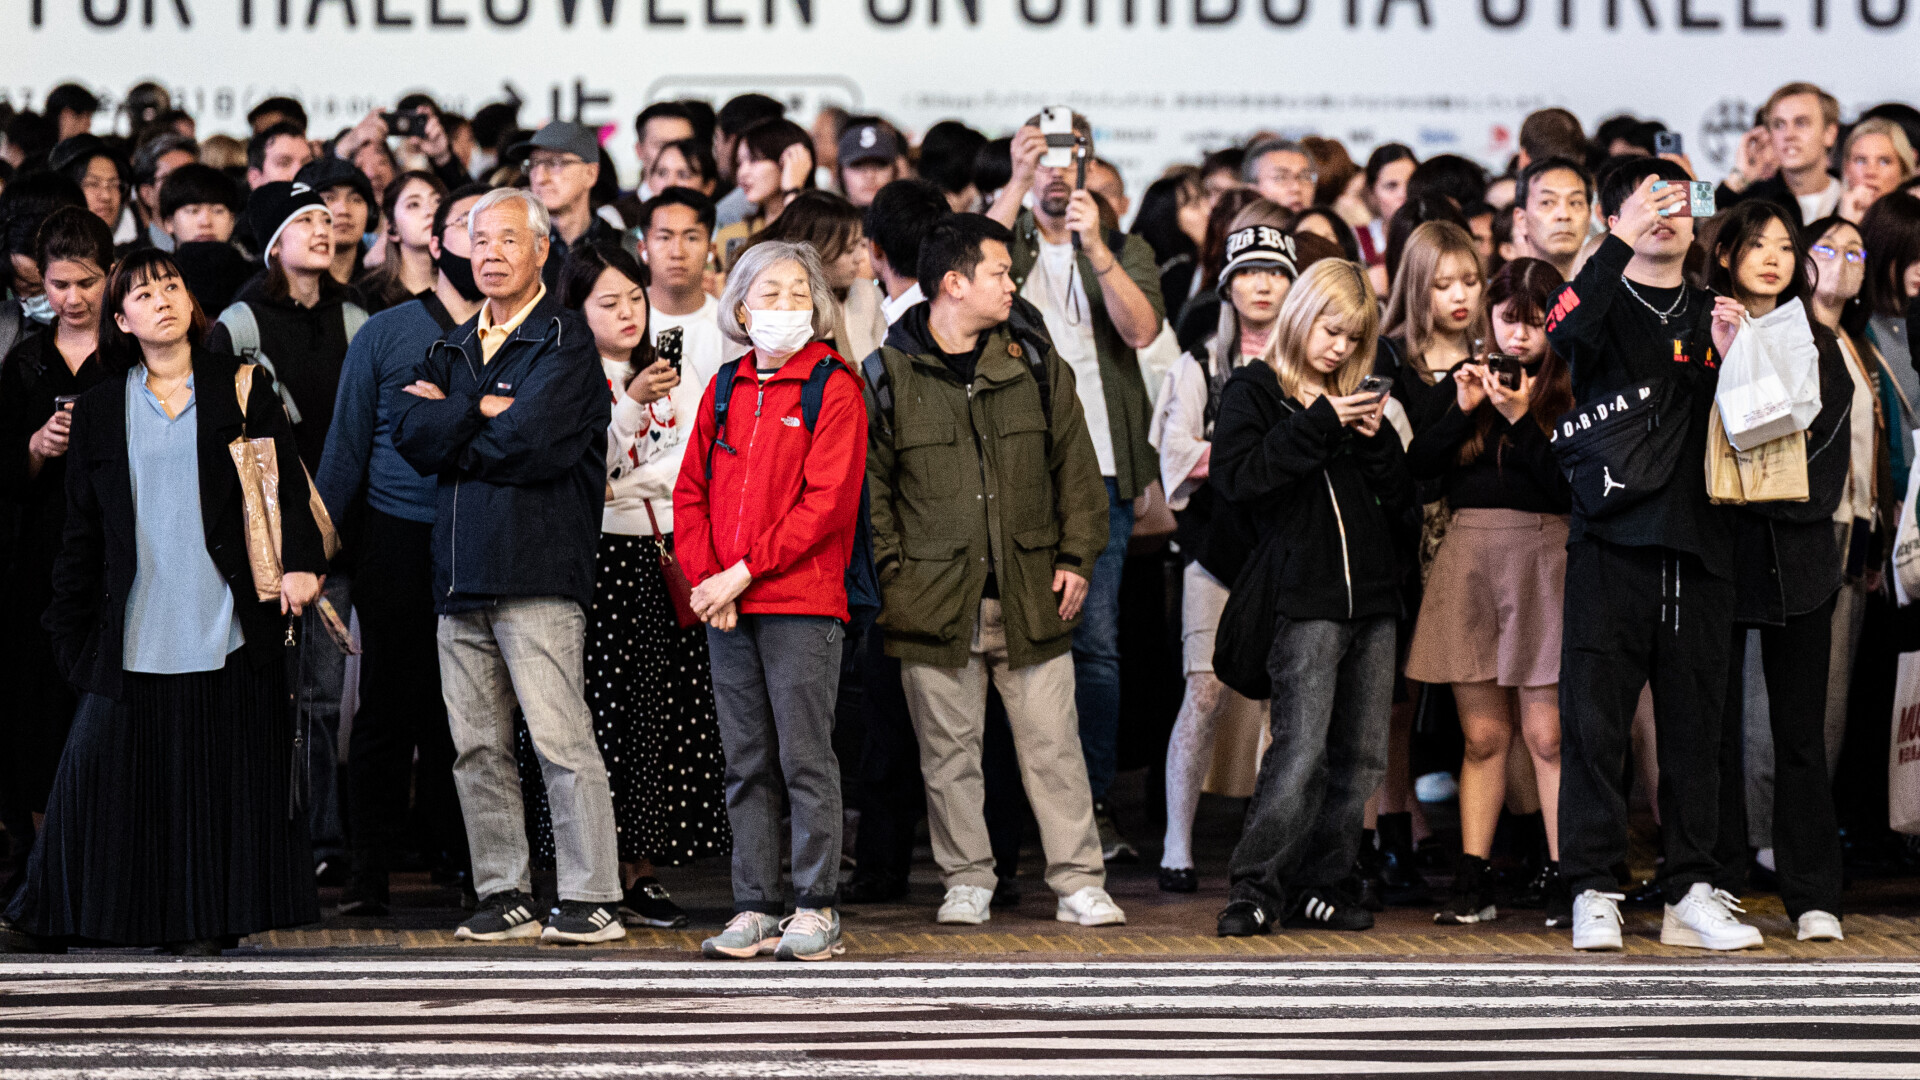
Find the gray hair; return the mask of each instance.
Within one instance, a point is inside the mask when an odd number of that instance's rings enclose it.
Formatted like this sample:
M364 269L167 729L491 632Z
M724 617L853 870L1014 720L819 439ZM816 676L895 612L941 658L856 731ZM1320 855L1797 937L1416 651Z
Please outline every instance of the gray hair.
M548 237L551 229L551 216L541 200L528 189L515 187L497 187L486 193L469 211L467 222L468 241L473 242L476 223L486 211L506 203L518 201L525 207L529 228L540 238Z
M1242 181L1252 185L1257 179L1256 172L1259 160L1270 154L1281 152L1292 152L1306 157L1311 164L1314 158L1299 142L1289 139L1277 138L1262 140L1249 147L1243 160L1242 173Z
M815 248L810 243L766 240L754 244L740 252L727 278L727 282L719 301L718 325L724 336L738 344L751 346L751 339L738 314L756 280L765 272L779 263L789 261L798 263L806 273L809 281L812 309L813 340L824 340L832 336L838 302L834 296Z

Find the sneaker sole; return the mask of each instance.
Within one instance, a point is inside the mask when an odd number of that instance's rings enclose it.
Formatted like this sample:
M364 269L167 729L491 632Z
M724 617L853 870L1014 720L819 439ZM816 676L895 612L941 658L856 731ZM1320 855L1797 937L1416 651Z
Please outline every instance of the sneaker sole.
M683 915L671 920L653 919L627 908L621 908L618 913L621 922L628 927L646 927L666 929L678 929L685 928L689 922L688 916Z
M1621 951L1624 947L1623 940L1618 937L1596 941L1581 942L1576 940L1572 947L1577 951Z
M845 952L845 946L837 941L826 949L820 952L805 954L782 948L775 951L776 960L783 961L822 961Z
M463 925L455 930L455 939L479 941L497 941L539 936L543 933L543 925L537 920L515 926L503 931L483 933L472 931Z
M1495 921L1498 916L1496 905L1488 905L1474 911L1463 914L1456 914L1444 912L1436 913L1435 922L1439 925L1471 925L1483 922Z
M1058 922L1075 924L1087 927L1094 927L1114 925L1124 925L1126 921L1123 913L1112 916L1080 916L1069 911L1057 909L1055 918Z
M1660 938L1661 944L1715 951L1736 951L1763 946L1763 941L1758 931L1754 931L1751 939L1743 939L1738 942L1711 943L1696 931L1683 926L1663 926Z
M715 945L712 941L703 942L701 948L703 955L708 958L717 959L729 958L734 959L747 959L762 955L772 954L777 950L780 938L771 936L752 946L744 948L733 948Z
M1815 933L1817 934L1797 934L1797 940L1802 941L1832 942L1845 940L1843 933L1837 934Z
M585 933L571 933L558 930L551 926L546 927L541 936L543 941L560 944L589 944L621 939L627 937L627 928L617 919L601 929Z
M936 922L941 925L982 925L991 920L991 908L977 917L958 913L939 912L936 916Z

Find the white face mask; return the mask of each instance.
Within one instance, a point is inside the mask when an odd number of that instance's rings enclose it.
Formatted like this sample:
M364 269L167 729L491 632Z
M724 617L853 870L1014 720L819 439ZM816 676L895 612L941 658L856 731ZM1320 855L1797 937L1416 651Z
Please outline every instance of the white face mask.
M27 319L45 325L50 324L56 315L50 297L43 293L34 297L22 301L22 314Z
M751 320L749 336L756 348L764 355L780 357L788 356L798 351L813 339L813 310L774 310L749 309Z

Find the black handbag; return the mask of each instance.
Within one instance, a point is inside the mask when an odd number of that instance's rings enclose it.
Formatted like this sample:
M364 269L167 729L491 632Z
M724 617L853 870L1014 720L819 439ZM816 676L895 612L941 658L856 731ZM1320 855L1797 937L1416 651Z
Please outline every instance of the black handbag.
M1600 520L1618 515L1658 494L1669 482L1680 459L1688 422L1683 401L1671 379L1656 377L1595 398L1557 419L1550 433L1550 443L1571 486L1574 512L1587 520Z
M1233 584L1219 622L1212 661L1215 676L1230 689L1252 700L1268 700L1273 693L1268 663L1278 629L1277 591L1273 586L1284 552L1278 534L1271 534L1246 561Z

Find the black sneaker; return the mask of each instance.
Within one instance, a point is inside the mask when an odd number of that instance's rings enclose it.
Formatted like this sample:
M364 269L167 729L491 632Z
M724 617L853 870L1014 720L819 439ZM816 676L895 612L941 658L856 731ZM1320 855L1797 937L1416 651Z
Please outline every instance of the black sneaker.
M563 899L551 913L540 939L546 942L576 944L596 943L624 938L627 932L619 917L609 905L596 902Z
M1386 906L1382 893L1383 886L1377 876L1369 872L1364 861L1357 860L1354 868L1345 886L1353 901L1374 914L1384 911Z
M1135 863L1139 861L1138 851L1119 829L1109 804L1103 800L1094 802L1095 820L1104 863Z
M624 925L663 928L682 928L688 925L688 916L671 898L667 890L654 877L644 877L636 881L633 886L627 889L617 909L617 913Z
M1195 893L1198 887L1196 870L1192 867L1176 868L1161 866L1159 870L1159 888L1163 891L1173 893Z
M1018 907L1022 900L1022 892L1014 877L998 877L989 906L991 909L1008 909Z
M1430 902L1430 892L1428 884L1418 868L1412 834L1411 813L1379 814L1377 821L1378 828L1382 897L1386 904L1397 906L1419 906Z
M1443 907L1434 916L1434 923L1444 925L1467 925L1494 920L1497 916L1497 909L1493 901L1491 868L1487 859L1463 853L1460 858L1450 895Z
M542 932L533 897L518 890L506 890L490 895L482 900L476 913L457 927L455 937L462 940L492 941L539 936Z
M857 871L841 892L841 902L845 904L878 904L903 900L908 894L908 882L903 876L881 871Z
M1656 878L1642 882L1627 893L1621 906L1635 908L1663 908L1668 901L1662 885Z
M1270 932L1271 924L1265 909L1255 901L1239 900L1228 904L1217 918L1217 937L1244 937L1264 935Z
M337 909L339 915L357 917L379 917L389 914L387 881L383 875L356 875L344 891Z
M1568 927L1572 925L1573 898L1566 880L1560 875L1557 860L1546 863L1545 875L1548 879L1544 885L1545 905L1545 918L1544 925L1550 928Z
M1371 929L1375 923L1372 914L1356 904L1349 903L1338 897L1330 890L1309 890L1300 899L1282 925L1287 928L1356 931Z

